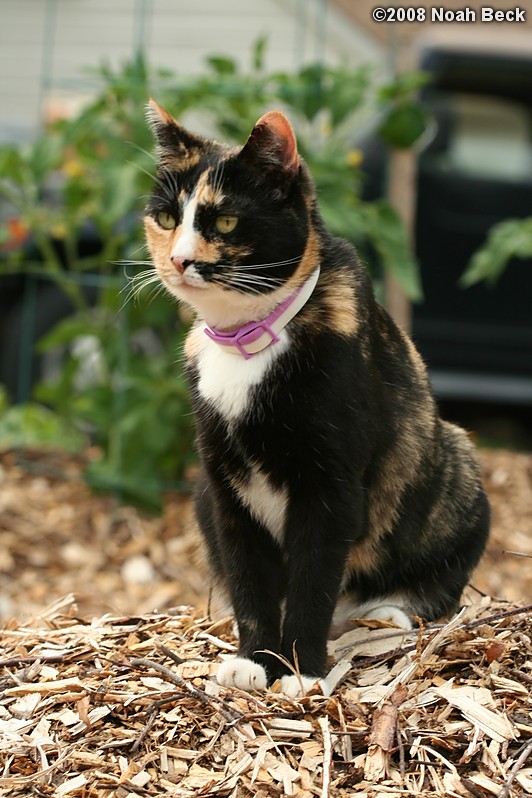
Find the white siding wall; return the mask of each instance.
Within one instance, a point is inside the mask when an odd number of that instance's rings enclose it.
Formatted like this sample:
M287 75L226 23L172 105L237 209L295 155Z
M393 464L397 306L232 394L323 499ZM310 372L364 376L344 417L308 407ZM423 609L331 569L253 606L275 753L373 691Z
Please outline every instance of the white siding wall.
M382 61L382 50L342 16L321 0L0 0L0 139L17 139L30 136L38 129L45 104L56 98L76 98L94 90L94 80L83 70L106 62L116 67L130 58L141 43L152 66L163 66L184 74L202 71L206 54L231 54L244 68L249 64L252 44L260 35L268 36L267 68L290 69L321 58L333 64L344 59L353 64Z

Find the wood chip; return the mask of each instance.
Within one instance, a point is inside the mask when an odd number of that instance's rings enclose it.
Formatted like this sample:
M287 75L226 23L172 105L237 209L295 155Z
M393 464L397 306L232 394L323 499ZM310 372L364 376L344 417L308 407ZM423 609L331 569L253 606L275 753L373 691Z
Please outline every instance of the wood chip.
M506 714L489 709L481 703L481 696L486 688L456 688L441 686L435 690L452 705L460 710L466 719L474 723L490 738L499 742L515 739L518 733L513 728Z

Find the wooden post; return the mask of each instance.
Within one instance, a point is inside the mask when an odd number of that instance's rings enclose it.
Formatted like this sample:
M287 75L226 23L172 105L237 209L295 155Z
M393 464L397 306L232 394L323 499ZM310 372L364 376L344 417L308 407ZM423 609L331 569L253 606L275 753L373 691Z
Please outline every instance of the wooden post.
M388 199L401 218L406 229L409 240L413 246L414 240L417 167L416 157L411 149L401 149L395 148L391 150L388 165ZM412 324L412 309L410 301L397 281L391 274L384 273L384 303L387 310L399 326L406 331L410 331ZM392 22L388 26L388 52L390 77L396 77L400 72L413 68L413 44L410 39L407 46L404 37L405 31ZM398 5L397 0L393 4Z
M411 243L413 244L414 238L416 187L416 158L414 152L410 149L392 149L390 156L388 170L388 199L400 216L404 224ZM384 294L385 306L392 317L401 328L407 331L411 330L412 312L411 303L394 276L387 271L384 276Z

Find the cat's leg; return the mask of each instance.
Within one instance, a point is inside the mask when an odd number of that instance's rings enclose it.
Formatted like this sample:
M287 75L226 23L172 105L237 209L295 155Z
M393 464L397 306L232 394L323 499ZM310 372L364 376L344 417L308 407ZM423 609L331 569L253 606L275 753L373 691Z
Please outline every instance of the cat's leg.
M217 571L228 593L235 616L239 638L239 650L236 657L225 660L218 668L217 681L226 686L247 690L262 690L277 677L280 667L277 658L266 652L280 652L281 603L283 588L283 568L281 552L277 543L263 527L232 494L219 491L215 501L210 501L210 511L198 512L198 517ZM202 501L209 501L205 495Z
M282 691L292 697L306 693L316 682L325 695L330 690L323 679L326 669L327 641L334 609L336 605L348 552L361 526L361 505L354 490L348 498L332 489L323 490L313 496L306 496L291 503L285 538L288 578L281 650L283 655L294 664L298 673L282 677Z
M393 572L394 584L389 593L375 598L371 597L353 609L351 617L374 618L390 621L401 628L412 628L412 618L418 617L430 622L449 616L458 609L463 590L467 583L470 572L481 554L489 528L489 508L484 493L480 493L470 510L470 520L453 533L449 524L445 536L439 531L446 526L444 520L430 528L418 557L405 558L407 565L402 565L397 553L389 555L392 561L397 561L398 565Z
M490 519L490 508L485 492L481 488L468 509L468 514L462 520L452 534L448 533L446 539L437 547L438 538L434 534L433 541L433 554L429 565L425 562L418 562L414 564L410 590L415 614L429 621L449 616L459 608L462 593L468 582L471 573L481 556L489 533Z
M401 572L399 566L393 574L396 581L400 578L404 589L396 589L388 594L359 601L360 585L354 585L352 594L347 594L339 603L335 611L333 621L333 635L338 636L347 626L349 620L357 618L377 619L389 621L399 628L411 630L413 617L418 617L430 622L452 614L458 608L462 592L467 582L472 565L480 555L489 528L489 508L485 495L481 494L474 509L471 526L461 530L462 534L453 541L451 537L443 541L436 535L433 540L432 556L428 557L425 549L423 558L410 558L407 570Z

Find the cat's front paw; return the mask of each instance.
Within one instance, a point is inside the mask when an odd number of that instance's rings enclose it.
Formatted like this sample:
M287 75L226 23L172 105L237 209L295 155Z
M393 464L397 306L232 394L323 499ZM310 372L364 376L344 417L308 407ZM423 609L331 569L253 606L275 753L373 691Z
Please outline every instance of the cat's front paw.
M235 687L244 691L265 690L267 686L267 676L264 667L257 663L249 659L237 656L226 660L220 665L216 674L216 678L219 684L228 687Z
M307 676L287 675L282 677L281 682L281 692L288 697L293 698L298 698L305 695L317 685L325 696L330 695L330 690L325 680L314 676Z

